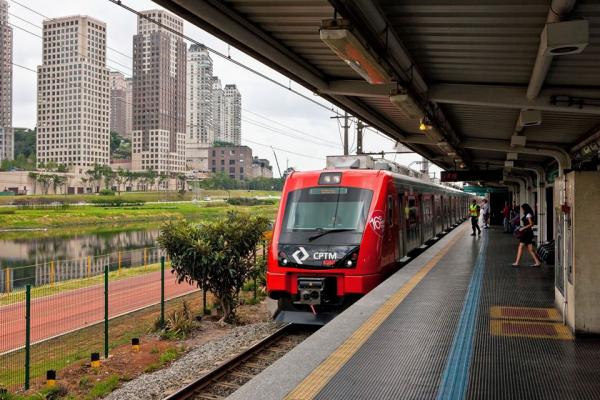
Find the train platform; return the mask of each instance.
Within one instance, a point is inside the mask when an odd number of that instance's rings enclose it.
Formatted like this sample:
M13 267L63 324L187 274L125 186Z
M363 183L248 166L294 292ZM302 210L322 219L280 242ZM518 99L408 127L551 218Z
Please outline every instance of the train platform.
M464 223L446 235L378 287L232 395L232 399L550 399L600 399L600 338L576 337L562 322L561 314L554 306L554 269L548 266L512 268L517 243L513 237L494 227L484 231L482 237L470 237L469 223ZM530 261L525 253L523 260L525 265Z

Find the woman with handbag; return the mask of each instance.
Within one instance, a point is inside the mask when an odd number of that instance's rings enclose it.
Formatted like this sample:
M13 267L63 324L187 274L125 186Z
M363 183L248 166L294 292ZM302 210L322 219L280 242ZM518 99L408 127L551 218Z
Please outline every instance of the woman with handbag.
M534 212L528 203L523 203L521 209L523 214L522 223L523 225L515 230L515 235L519 240L519 244L517 252L516 261L511 265L514 267L519 267L519 262L523 253L523 249L526 245L528 251L531 255L535 263L531 266L540 267L541 263L533 248L533 240L534 236L533 231L533 226L535 225L534 216Z

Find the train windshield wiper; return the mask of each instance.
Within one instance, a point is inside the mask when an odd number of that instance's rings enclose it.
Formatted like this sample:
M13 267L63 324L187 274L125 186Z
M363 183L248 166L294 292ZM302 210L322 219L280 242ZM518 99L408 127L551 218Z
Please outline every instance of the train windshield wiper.
M308 238L309 241L312 241L318 238L328 234L330 233L341 232L354 231L354 229L349 229L345 228L347 229L337 229L325 230Z

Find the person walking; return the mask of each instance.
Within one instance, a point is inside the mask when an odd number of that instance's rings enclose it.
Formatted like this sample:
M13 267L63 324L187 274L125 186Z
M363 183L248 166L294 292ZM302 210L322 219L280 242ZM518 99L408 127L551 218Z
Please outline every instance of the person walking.
M523 216L522 221L523 225L516 230L515 233L519 239L519 244L515 262L511 265L514 267L519 267L519 263L523 252L523 248L526 246L528 251L534 260L534 264L531 266L540 267L541 263L534 250L533 245L533 240L534 236L533 231L533 227L535 223L534 211L529 204L523 203L521 207Z
M487 199L483 199L483 204L481 208L481 209L483 216L483 225L484 229L489 229L489 228L490 207Z
M510 216L511 212L508 201L507 203L506 201L504 207L502 211L503 217L503 223L504 233L511 233L510 226Z
M481 230L479 227L478 219L479 221L480 208L475 199L474 198L472 202L469 206L469 215L471 220L472 228L473 232L472 232L471 236L475 236L477 230L477 235L481 235Z

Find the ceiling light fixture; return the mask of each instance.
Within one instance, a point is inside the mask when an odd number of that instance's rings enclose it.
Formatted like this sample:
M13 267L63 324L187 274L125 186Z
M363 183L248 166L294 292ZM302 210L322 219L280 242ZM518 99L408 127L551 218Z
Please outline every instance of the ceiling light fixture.
M421 110L421 108L408 93L406 90L402 89L393 92L390 96L389 99L391 103L405 113L409 118L414 119L418 119L423 117L423 113Z
M382 84L391 82L390 76L374 56L352 31L352 27L348 20L340 19L328 19L322 21L320 32L320 39L337 55L370 84Z
M425 116L426 117L421 118L419 126L419 130L422 131L432 130L432 125L429 119Z

